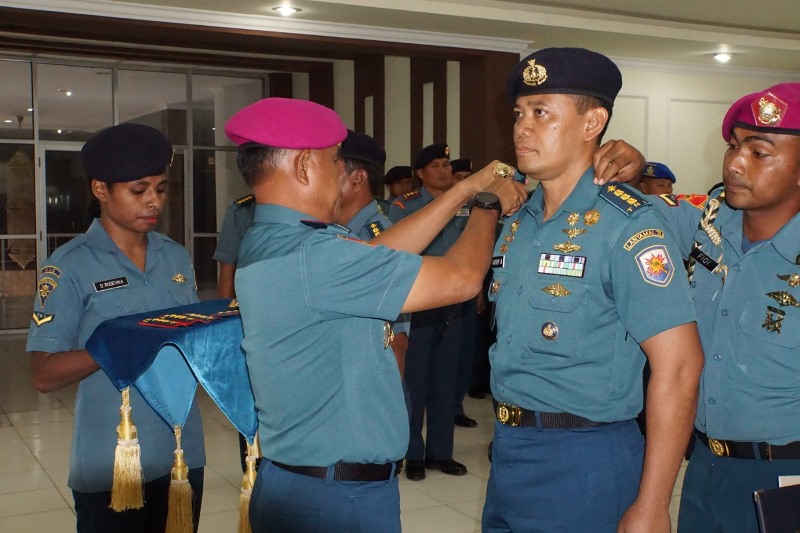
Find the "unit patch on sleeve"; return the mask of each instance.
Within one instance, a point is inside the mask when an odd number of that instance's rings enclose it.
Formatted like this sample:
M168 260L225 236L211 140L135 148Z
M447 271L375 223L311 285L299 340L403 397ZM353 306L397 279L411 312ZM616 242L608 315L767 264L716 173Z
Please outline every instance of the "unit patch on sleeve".
M33 322L39 327L44 324L53 321L54 317L54 314L52 314L41 312L33 312L32 317Z
M58 285L58 284L54 278L48 276L44 276L40 278L40 279L37 291L39 296L40 302L41 307L44 307L47 299L50 294Z
M574 256L562 254L557 254L541 253L538 269L538 273L583 278L586 260L586 256Z
M94 287L96 292L100 292L117 288L123 287L128 285L129 283L126 277L122 276L117 278L94 282Z
M663 238L664 234L662 230L658 229L647 229L639 232L630 237L623 246L626 251L630 251L637 244L641 241L648 238L653 237Z
M674 274L674 266L665 247L661 245L656 245L644 249L635 256L637 265L644 280L649 283L661 287L665 287L669 285Z

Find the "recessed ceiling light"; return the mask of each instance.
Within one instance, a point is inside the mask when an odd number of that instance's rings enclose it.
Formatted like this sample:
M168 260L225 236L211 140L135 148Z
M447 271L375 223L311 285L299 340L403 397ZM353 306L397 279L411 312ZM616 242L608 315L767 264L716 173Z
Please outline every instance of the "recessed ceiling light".
M10 119L6 119L5 121L4 119L4 123L12 123L14 122Z
M714 59L719 62L722 63L726 63L731 60L732 56L730 54L724 53L719 53L714 55Z
M33 110L33 108L27 108L28 113L29 112L32 112Z
M57 131L58 134L61 134L62 132L61 128L60 130L59 128Z
M273 10L279 13L284 16L290 16L297 13L301 11L300 9L288 6L281 6L273 8Z

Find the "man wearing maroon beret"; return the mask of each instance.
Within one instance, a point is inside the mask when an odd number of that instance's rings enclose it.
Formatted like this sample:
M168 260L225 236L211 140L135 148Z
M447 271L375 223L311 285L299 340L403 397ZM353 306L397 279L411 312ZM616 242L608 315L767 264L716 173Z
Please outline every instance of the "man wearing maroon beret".
M800 305L800 142L800 83L782 83L740 99L728 110L722 125L722 138L729 144L722 163L723 186L712 191L705 202L666 198L656 204L676 230L682 254L689 260L689 276L705 358L695 424L696 441L683 484L678 531L684 533L758 531L752 492L777 487L781 476L800 474Z
M257 199L254 223L242 241L235 284L244 327L244 349L259 418L259 438L264 457L252 495L249 515L253 531L296 531L400 532L398 477L408 441L408 420L397 363L389 347L392 339L391 323L399 314L460 302L476 295L490 260L495 226L500 215L516 211L526 196L523 188L502 176L506 169L495 162L453 188L426 209L379 234L369 244L352 236L347 228L325 221L340 220L344 168L340 145L347 135L345 126L333 110L307 101L268 97L245 108L230 118L225 133L239 146L238 167ZM475 197L477 204L462 237L444 257L430 258L417 256L465 202Z

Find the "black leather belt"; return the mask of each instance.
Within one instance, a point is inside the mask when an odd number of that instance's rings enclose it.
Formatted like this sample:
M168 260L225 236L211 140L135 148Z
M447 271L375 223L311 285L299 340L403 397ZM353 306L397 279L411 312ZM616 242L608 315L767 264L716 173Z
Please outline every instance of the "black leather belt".
M549 429L570 429L587 428L603 426L609 424L604 422L597 422L575 415L567 413L555 413L530 411L511 404L502 403L498 403L496 409L496 419L501 423L508 426L537 427ZM537 413L540 421L537 423Z
M378 464L347 463L341 462L337 463L332 467L334 470L333 479L341 481L384 481L396 476L402 471L403 461L402 459L394 463ZM284 470L295 473L322 479L326 479L328 472L328 467L304 466L296 466L283 464L275 461L271 461L274 465ZM392 474L392 466L396 467Z
M742 459L778 460L785 459L800 459L800 441L793 442L785 445L771 445L765 442L746 442L722 440L710 438L705 434L695 429L695 434L698 440L711 450L714 455L721 457L728 457Z

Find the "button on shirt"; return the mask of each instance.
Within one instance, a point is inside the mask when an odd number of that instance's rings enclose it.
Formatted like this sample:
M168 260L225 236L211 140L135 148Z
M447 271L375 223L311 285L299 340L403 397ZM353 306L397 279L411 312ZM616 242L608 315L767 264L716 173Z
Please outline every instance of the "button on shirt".
M101 322L115 317L197 302L194 273L187 251L166 236L153 232L148 233L146 267L143 273L119 249L96 219L86 233L78 236L56 250L46 262L39 277L39 291L34 302L34 315L38 314L39 325L31 323L26 351L58 352L83 349L88 338ZM73 489L82 492L98 492L111 490L121 395L103 371L100 370L80 381L75 404L75 416L68 485ZM173 431L146 402L135 388L131 388L131 413L137 429L145 478L148 482L171 472L175 442ZM183 430L182 443L189 468L202 467L205 463L202 425L195 401ZM183 276L182 284L172 279L179 273Z
M244 348L259 417L259 435L264 457L291 465L331 466L339 461L366 463L385 463L403 458L408 444L408 419L400 378L393 352L384 348L384 322L397 318L421 266L421 257L366 243L349 236L347 227L302 221L309 216L285 207L265 204L256 206L254 224L243 240L235 282L244 328ZM264 302L280 302L265 309Z
M625 213L598 195L599 187L593 184L591 168L580 179L557 213L545 221L542 188L537 189L515 218L507 220L494 252L496 258L502 257L502 267L495 267L488 298L496 302L497 340L490 350L493 395L498 401L511 403L530 410L571 413L602 423L634 418L642 407L641 373L645 358L638 344L661 332L696 320L678 251L670 236L661 230L665 223L647 205L634 210L637 201L627 189L610 184L603 185L631 202ZM568 243L582 247L578 251L556 251L553 246ZM573 239L565 233L572 229Z
M778 445L800 440L800 308L791 305L783 306L767 294L785 292L800 301L800 286L790 287L789 280L777 277L800 273L800 215L795 215L772 239L758 243L746 252L742 252L742 211L731 209L724 201L713 224L723 234L722 249L714 246L704 231L697 228L703 211L684 200L674 208L654 198L654 204L678 233L682 254L687 257L696 239L701 251L716 261L722 255L721 263L728 267L724 284L720 273L713 273L699 263L695 265L691 284L705 360L695 425L712 438L739 441L763 441ZM781 322L780 332L766 329L770 317ZM770 307L784 313L769 312Z

